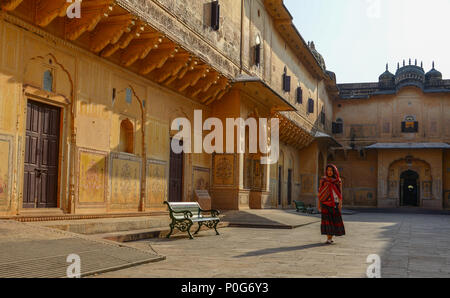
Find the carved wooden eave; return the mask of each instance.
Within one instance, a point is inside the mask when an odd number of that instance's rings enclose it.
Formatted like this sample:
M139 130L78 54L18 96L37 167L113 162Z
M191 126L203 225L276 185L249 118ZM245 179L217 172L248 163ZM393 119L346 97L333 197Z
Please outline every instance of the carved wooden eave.
M311 51L309 47L292 22L293 18L285 6L282 0L264 0L264 4L268 12L271 16L274 22L274 24L277 30L286 42L305 66L309 69L316 79L326 81L327 84L336 84L326 73L324 69L321 67Z
M302 149L310 145L314 140L314 136L304 128L297 123L278 112L271 113L273 118L278 118L280 122L279 133L280 138L280 142L281 142L298 149Z
M65 12L71 3L64 0L1 0L0 5L1 10L23 21L42 28L50 34L58 38L69 41L75 45L94 53L153 81L163 85L192 99L203 104L208 105L224 96L230 90L231 84L228 76L219 70L214 68L192 52L167 36L164 32L156 30L148 20L142 19L116 3L116 0L82 0L81 5L81 18L68 19Z

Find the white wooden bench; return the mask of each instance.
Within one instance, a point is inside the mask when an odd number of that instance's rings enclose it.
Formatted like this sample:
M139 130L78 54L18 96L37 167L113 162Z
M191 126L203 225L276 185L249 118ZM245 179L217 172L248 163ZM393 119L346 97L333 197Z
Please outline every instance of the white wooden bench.
M194 223L198 223L198 228L194 235L198 234L198 233L203 225L211 229L214 228L218 236L220 234L217 230L217 226L220 221L219 216L220 212L216 210L203 210L197 202L183 202L179 203L171 202L164 202L168 207L171 220L170 227L171 230L167 236L169 239L175 228L176 228L182 232L188 232L190 239L194 239L190 231L191 228Z

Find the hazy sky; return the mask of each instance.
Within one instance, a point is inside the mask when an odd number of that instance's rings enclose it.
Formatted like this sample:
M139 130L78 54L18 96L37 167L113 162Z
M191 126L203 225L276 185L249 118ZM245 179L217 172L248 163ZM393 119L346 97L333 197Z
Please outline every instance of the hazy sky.
M436 69L442 72L444 79L450 79L450 0L301 0L283 0L294 18L294 23L301 34L306 41L314 41L317 49L324 57L328 70L336 72L338 83L374 82L378 80L378 76L385 71L385 65L389 62L389 68L391 72L395 73L399 62L418 59L418 65L423 60L425 71L430 71L433 59L436 64Z

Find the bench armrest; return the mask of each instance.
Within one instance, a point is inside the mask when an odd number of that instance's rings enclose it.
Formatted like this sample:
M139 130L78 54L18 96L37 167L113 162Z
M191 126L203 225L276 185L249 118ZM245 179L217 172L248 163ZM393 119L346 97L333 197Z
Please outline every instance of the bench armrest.
M191 211L175 211L171 210L171 213L178 214L184 214L185 219L189 219L193 217L193 215Z
M204 210L200 209L200 212L203 213L212 213L210 214L214 217L218 217L220 215L220 211L216 210Z

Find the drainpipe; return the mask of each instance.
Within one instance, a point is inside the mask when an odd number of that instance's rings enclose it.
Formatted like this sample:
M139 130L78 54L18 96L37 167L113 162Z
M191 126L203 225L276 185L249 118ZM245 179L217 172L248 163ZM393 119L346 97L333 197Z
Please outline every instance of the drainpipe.
M244 26L243 22L244 18L244 0L241 0L241 27L240 46L240 74L244 73L243 72L243 50L244 32Z

